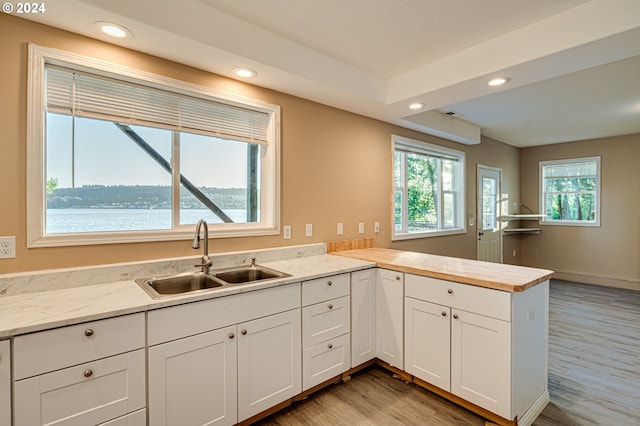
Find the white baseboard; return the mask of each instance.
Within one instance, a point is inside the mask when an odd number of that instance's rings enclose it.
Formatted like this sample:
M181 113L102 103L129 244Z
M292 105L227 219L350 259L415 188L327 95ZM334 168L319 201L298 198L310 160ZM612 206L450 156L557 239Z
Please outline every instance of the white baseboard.
M560 280L589 284L599 285L603 286L640 291L640 278L615 277L615 276L586 273L569 271L555 270L553 278Z
M536 400L523 415L523 416L518 418L518 426L528 426L532 425L536 418L539 416L550 401L550 396L548 391L544 391Z

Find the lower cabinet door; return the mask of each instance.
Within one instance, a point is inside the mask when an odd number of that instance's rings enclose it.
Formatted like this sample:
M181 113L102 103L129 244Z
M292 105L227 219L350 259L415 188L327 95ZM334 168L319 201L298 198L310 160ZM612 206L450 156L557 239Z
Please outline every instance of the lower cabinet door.
M52 425L97 425L145 407L145 353L143 349L127 353L21 380L14 382L15 426Z
M446 391L450 391L450 308L435 304L407 297L405 301L405 371L417 377Z
M236 327L233 326L181 339L151 347L148 354L149 384L149 422L150 426L229 425L237 423L237 346Z
M508 322L452 308L451 329L451 393L501 416L511 420L511 352L510 348L511 334L511 324Z
M375 358L376 356L376 283L376 268L351 273L351 367L353 368Z
M10 350L10 340L0 341L0 425L11 425L11 378L10 371L11 367Z
M350 369L350 334L343 335L304 349L303 354L303 392Z
M404 274L396 271L383 269L378 269L378 274L376 286L376 356L383 361L402 370L404 369L403 318L404 286Z
M296 395L301 392L301 315L300 308L237 325L238 326L238 421L243 421Z

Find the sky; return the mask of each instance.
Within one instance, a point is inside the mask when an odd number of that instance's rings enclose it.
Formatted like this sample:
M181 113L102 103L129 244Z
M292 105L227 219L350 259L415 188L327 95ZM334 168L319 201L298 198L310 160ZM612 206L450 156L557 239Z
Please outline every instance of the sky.
M70 116L48 113L46 127L47 135L47 178L58 178L58 187L65 188L72 187L72 142L75 137L75 186L92 185L171 185L171 176L157 163L111 122L84 118L75 118L75 135L73 129L73 121ZM246 143L229 141L198 135L181 133L180 167L181 173L197 186L225 188L246 188ZM171 131L138 126L131 126L136 132L168 161L171 161Z

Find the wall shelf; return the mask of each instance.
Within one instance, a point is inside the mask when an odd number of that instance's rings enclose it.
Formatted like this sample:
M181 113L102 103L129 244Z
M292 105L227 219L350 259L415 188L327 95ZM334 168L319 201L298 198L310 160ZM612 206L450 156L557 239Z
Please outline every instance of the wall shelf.
M535 214L520 214L504 215L500 217L500 220L505 221L535 221L537 222L546 216L543 214ZM509 227L502 230L504 235L519 234L540 234L540 227Z

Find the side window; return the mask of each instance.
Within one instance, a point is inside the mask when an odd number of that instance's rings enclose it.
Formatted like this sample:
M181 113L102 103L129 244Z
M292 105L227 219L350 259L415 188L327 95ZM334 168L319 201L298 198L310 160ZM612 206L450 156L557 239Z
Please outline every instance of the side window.
M212 235L237 236L277 234L279 226L279 160L279 107L258 101L231 96L166 78L139 72L56 51L30 46L33 77L42 84L30 88L30 110L32 127L41 121L43 130L33 129L29 141L30 147L28 191L33 202L28 205L30 246L87 244L178 239L188 237L199 218L209 221Z
M599 226L600 222L600 157L589 157L563 160L545 161L540 162L540 202L541 212L546 215L542 222L546 224L576 225L589 226Z
M464 220L465 202L464 188L465 155L461 152L394 135L392 139L394 154L394 230L393 239L397 240L461 233L466 232Z

